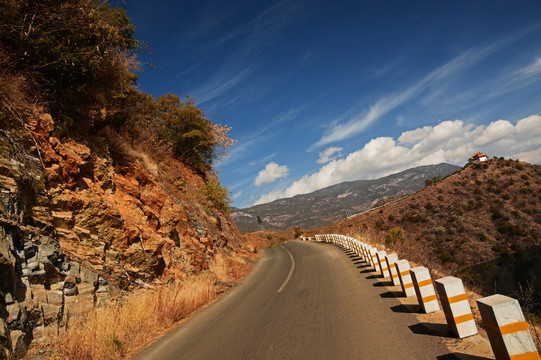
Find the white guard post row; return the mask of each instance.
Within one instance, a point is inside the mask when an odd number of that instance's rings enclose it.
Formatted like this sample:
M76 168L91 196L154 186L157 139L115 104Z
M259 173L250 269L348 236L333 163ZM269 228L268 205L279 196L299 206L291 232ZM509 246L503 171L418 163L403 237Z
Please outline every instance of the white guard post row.
M385 278L390 276L394 286L401 285L405 297L416 295L420 306L426 313L439 311L438 294L450 330L459 338L470 336L477 334L477 329L462 281L458 278L449 276L435 281L436 289L429 270L422 266L411 269L408 260L399 260L397 254L388 254L384 251L353 238L335 234L315 235L315 241L335 243L355 252L361 259L370 265ZM541 360L537 351L518 301L503 295L497 294L477 300L478 307L494 353L496 360Z

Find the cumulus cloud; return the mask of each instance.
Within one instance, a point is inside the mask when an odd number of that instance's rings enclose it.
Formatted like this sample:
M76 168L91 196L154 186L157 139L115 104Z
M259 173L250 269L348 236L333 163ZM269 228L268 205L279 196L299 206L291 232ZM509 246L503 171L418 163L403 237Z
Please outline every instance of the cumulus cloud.
M390 137L379 137L371 140L360 149L349 154L346 158L332 161L324 165L315 173L304 176L287 187L262 195L254 204L261 204L282 198L310 192L342 182L363 179L374 179L417 166L446 162L463 165L471 155L480 150L491 156L500 156L515 158L534 163L541 163L541 115L532 115L518 121L515 125L506 120L498 120L486 125L465 124L462 120L445 121L435 126L427 126L402 133L397 140Z
M280 178L286 177L289 173L289 168L285 165L279 165L275 162L271 162L266 165L264 169L259 172L254 182L254 186L259 186L271 183L275 181Z
M340 153L343 149L340 147L330 147L319 153L319 158L316 163L323 164L327 163L330 161L335 159L336 157L341 155ZM335 155L336 153L336 156L332 156Z

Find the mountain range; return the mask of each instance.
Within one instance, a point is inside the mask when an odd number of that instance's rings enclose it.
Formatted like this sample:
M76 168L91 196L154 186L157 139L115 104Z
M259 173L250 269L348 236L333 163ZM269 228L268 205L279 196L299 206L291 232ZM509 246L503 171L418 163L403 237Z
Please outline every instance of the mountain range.
M257 205L248 208L240 209L232 207L231 214L233 220L241 231L247 232L265 229L288 229L294 227L298 227L306 229L325 226L338 220L360 213L369 209L385 198L403 196L423 188L426 180L445 177L460 169L459 166L444 163L434 165L420 166L374 180L360 180L340 183L308 194L302 194L289 198L280 199L269 203Z

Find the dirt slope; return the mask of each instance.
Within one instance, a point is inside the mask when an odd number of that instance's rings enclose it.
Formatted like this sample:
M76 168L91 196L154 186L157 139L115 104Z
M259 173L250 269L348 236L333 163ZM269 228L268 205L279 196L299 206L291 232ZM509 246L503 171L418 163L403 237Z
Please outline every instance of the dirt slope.
M386 236L392 228L404 229L405 237L396 241L392 246L397 252L406 251L414 256L413 260L442 269L455 270L463 266L482 262L524 249L541 244L541 166L510 160L495 158L489 161L468 165L458 173L444 180L417 192L409 197L362 215L338 223L321 231L354 234L370 234L376 242L385 243Z

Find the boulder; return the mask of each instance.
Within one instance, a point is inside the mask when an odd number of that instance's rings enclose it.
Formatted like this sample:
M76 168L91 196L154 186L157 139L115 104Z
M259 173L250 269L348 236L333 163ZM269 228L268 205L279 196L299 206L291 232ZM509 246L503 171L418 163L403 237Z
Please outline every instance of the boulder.
M53 291L47 291L47 303L51 305L62 306L63 302L63 295L62 291L55 290Z
M28 350L31 340L29 336L23 332L19 330L12 330L10 333L12 348L13 355L17 358L21 358L25 356Z
M2 358L2 351L1 353L2 348L9 349L11 349L11 339L9 330L5 322L1 317L0 319L0 358Z
M54 323L58 321L59 315L61 311L62 307L57 305L47 304L43 304L41 307L42 315L46 326L52 323Z

